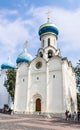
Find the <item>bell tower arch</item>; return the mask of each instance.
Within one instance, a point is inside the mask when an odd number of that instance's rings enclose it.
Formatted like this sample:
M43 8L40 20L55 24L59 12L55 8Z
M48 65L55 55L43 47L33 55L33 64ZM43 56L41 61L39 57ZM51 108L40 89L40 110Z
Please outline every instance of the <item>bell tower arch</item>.
M48 21L48 22L40 26L39 30L39 34L41 43L41 47L38 52L38 56L42 57L46 60L48 60L54 56L55 55L59 55L59 49L57 47L57 42L59 31L58 32L58 27L54 24L50 22L49 23L49 18Z

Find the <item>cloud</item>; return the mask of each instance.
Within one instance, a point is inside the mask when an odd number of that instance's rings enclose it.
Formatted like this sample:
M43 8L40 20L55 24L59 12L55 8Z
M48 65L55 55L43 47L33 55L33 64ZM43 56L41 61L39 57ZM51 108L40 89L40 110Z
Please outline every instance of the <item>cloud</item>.
M28 7L30 1L28 0L21 0L17 6L20 8L24 8L24 9Z
M1 42L4 47L8 45L9 48L13 48L14 49L17 44L20 44L18 43L22 41L22 40L27 38L28 37L29 37L28 31L26 30L22 22L23 21L17 20L16 21L7 23L6 22L4 27L2 23L2 25L0 25L0 44Z
M1 59L0 61L1 63L7 59L8 55L8 51L11 50L12 54L16 53L16 47L18 51L20 49L18 48L22 45L19 44L23 44L23 43L25 40L30 38L29 31L27 27L25 26L31 23L28 21L25 23L22 19L18 19L18 18L12 21L12 20L6 18L6 16L0 19L0 50L2 51L0 51L2 58L0 58ZM4 56L4 60L3 58Z
M13 16L18 15L18 11L16 10L3 9L0 9L0 17L3 18L4 16L4 18L8 16L12 16L13 14Z
M40 43L38 33L39 26L44 23L47 22L47 17L46 13L49 9L52 13L51 14L51 21L57 25L58 25L59 30L58 47L60 47L61 51L63 56L67 56L75 65L76 61L77 58L77 60L80 58L78 54L79 54L80 50L80 28L80 9L79 9L72 11L67 10L56 7L48 7L50 6L39 7L35 8L33 5L30 9L25 11L24 14L26 15L20 15L20 12L17 10L8 10L7 8L7 14L5 10L0 10L0 51L0 59L1 59L0 63L4 62L2 61L5 60L6 60L8 55L7 54L8 50L12 50L12 57L14 58L14 62L15 61L18 54L20 52L23 45L22 45L25 41L25 40L29 41L28 48L29 52L34 56L36 55L37 51L40 46ZM15 18L13 20L12 18L8 16L13 16L14 14ZM6 52L6 56L4 57L5 54ZM75 61L72 60L74 59ZM4 58L3 60L3 56ZM25 13L26 12L28 13ZM75 56L76 55L78 56Z
M74 0L68 0L69 3L74 3L76 1Z
M52 12L51 17L51 21L56 24L58 25L59 30L59 34L58 43L61 50L63 56L68 56L69 60L70 60L74 63L75 62L71 59L74 59L76 64L76 59L78 60L80 58L78 54L80 51L80 28L79 30L80 26L80 9L77 9L72 11L59 8L55 7L48 7L46 6L45 8L43 7L36 8L32 7L29 11L29 13L33 15L40 25L40 22L44 23L46 18L46 13L49 9ZM78 56L75 56L76 55Z

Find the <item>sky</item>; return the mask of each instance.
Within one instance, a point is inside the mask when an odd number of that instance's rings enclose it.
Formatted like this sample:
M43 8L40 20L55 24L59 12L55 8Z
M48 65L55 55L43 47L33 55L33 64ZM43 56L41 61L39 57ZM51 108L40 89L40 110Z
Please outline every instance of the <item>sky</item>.
M76 66L78 61L80 58L80 0L0 0L0 65L5 62L7 62L7 61L9 54L13 65L16 66L16 61L17 57L23 50L23 45L25 41L28 41L27 49L29 53L33 56L33 59L36 55L38 50L41 46L38 33L40 25L41 25L47 22L47 12L50 11L51 13L50 17L50 21L55 24L56 24L59 30L59 34L57 43L59 48L61 52L61 56L63 57L67 57L69 61L71 61L73 66L75 67Z

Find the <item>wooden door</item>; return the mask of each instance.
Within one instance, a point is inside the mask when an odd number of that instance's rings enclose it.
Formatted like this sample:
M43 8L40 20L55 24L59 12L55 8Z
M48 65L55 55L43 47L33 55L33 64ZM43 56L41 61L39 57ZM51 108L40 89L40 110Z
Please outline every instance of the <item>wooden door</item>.
M39 99L36 99L36 111L41 111L41 99L37 98Z

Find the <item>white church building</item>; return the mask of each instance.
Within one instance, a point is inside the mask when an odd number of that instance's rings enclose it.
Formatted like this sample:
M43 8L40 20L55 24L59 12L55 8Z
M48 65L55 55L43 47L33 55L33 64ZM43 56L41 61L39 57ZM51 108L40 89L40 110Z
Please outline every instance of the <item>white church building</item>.
M39 30L39 34L41 43L41 48L39 48L36 58L32 59L31 55L27 52L26 43L25 44L23 52L18 55L16 62L17 62L17 66L16 83L15 90L14 109L14 113L32 113L36 112L47 113L63 113L67 110L69 110L71 112L77 111L77 107L76 88L76 84L75 75L71 62L68 61L67 58L62 58L60 54L60 50L57 48L57 44L58 36L59 32L57 26L52 23L48 22L40 26Z
M0 74L1 72L0 77L0 109L3 109L6 104L9 108L12 108L13 104L11 97L6 88L4 85L4 84L7 79L7 75L6 74L7 70L11 69L15 68L14 67L11 62L10 59L10 57L7 58L9 59L5 62L1 64L1 67Z

